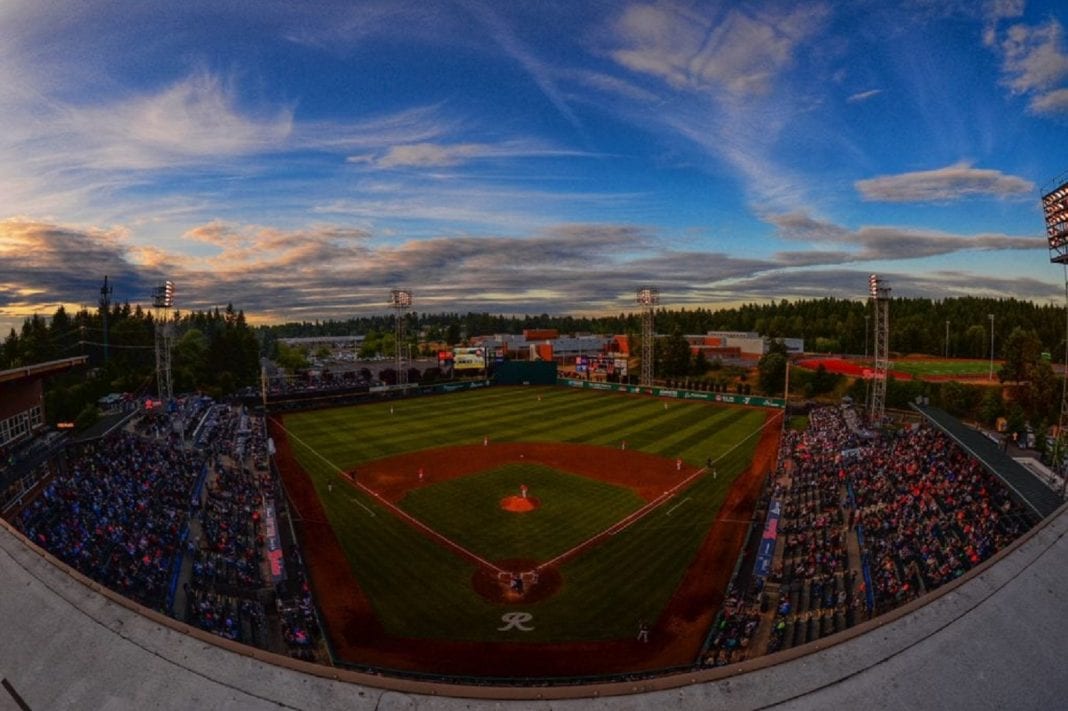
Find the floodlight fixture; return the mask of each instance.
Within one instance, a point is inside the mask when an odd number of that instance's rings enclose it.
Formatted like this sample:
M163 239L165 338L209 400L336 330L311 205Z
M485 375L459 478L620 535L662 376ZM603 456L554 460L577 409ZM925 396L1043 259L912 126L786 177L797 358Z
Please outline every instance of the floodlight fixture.
M1047 239L1051 263L1068 264L1068 176L1063 176L1055 182L1055 187L1042 196L1042 203L1047 233Z
M390 304L392 308L403 310L411 308L413 299L411 290L399 289L393 289L390 293Z
M174 307L175 286L173 281L168 280L153 290L153 307L160 309L168 309Z
M657 305L659 302L659 292L658 288L652 287L642 287L637 290L636 297L637 304L647 307L651 307Z
M879 280L877 274L869 274L869 294L871 298L878 298L879 284Z

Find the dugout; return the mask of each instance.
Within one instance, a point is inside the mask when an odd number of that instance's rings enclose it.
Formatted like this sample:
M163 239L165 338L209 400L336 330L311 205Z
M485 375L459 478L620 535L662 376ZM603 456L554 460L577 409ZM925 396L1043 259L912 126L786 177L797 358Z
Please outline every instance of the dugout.
M492 378L494 385L555 385L557 381L557 363L550 361L505 361L495 365Z

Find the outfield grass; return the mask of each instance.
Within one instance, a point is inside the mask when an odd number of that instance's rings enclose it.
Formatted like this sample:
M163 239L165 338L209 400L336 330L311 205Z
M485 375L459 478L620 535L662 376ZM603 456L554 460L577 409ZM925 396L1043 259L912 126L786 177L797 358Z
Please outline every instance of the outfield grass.
M661 400L591 391L532 387L487 389L440 396L287 415L284 420L294 452L313 481L356 576L387 630L397 636L467 640L564 641L626 638L635 635L638 619L655 620L684 575L736 476L748 466L765 417L764 411L672 400L666 410ZM534 615L531 633L501 633L501 613L518 608L491 603L472 591L473 564L425 537L358 490L326 491L337 473L383 457L449 445L479 443L486 434L496 441L559 441L616 447L626 439L628 448L702 465L708 457L715 461L719 478L704 477L667 504L624 531L563 565L564 586L554 597L520 608ZM546 487L580 488L607 509L591 513L589 504L573 512L575 531L556 523L560 540L509 533L508 526L533 513L494 519L487 501L499 499L499 492L484 491L486 518L473 519L471 501L483 484L475 476L436 484L408 494L401 506L446 535L479 550L493 550L491 560L513 557L547 559L552 551L570 548L569 541L608 526L641 504L621 494L622 490L550 470L543 472ZM485 475L514 492L521 481L548 504L550 492L533 483L537 471L506 468Z

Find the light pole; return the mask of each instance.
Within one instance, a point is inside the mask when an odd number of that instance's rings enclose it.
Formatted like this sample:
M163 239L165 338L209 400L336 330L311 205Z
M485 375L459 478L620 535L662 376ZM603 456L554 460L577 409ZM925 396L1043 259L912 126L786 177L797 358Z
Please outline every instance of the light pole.
M945 323L946 328L945 337L945 355L944 357L948 359L949 332L950 322L948 319Z
M864 314L865 324L864 351L865 360L868 356L869 336L869 328L870 314Z
M990 321L990 358L989 375L988 379L992 381L993 379L993 365L994 343L994 314L987 314Z

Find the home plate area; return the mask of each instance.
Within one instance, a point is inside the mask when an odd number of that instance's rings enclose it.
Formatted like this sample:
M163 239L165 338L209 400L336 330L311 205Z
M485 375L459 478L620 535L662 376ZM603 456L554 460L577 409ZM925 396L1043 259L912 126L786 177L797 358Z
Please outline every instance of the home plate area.
M562 585L562 577L555 567L539 568L537 561L514 559L497 562L498 570L481 567L472 575L472 586L479 595L492 602L508 604L529 603L537 602L551 597Z

